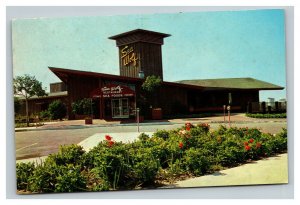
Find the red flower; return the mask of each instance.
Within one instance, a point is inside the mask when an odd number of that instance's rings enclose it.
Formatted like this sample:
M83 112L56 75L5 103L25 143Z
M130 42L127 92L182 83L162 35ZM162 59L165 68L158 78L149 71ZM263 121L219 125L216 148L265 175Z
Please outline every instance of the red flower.
M114 141L108 141L108 145L110 148L113 144L114 146Z
M248 151L252 148L251 147L247 145L246 147L245 145L245 150Z
M183 143L181 141L179 144L179 148L182 149L183 147Z
M112 137L108 135L105 135L105 139L108 141L111 141Z
M244 145L247 146L248 144L248 142L244 142Z
M263 145L261 143L257 142L256 144L256 148L259 148Z
M253 143L254 141L254 139L252 137L249 141L249 143Z
M190 129L192 126L192 124L188 122L186 123L185 124L186 130L189 131L190 131Z

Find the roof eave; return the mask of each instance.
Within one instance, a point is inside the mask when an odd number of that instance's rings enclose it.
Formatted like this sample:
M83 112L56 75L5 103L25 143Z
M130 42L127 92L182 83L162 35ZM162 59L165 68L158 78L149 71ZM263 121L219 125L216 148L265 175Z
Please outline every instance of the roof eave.
M172 35L158 32L152 31L141 29L137 29L133 30L126 32L116 35L109 37L108 38L108 39L115 40L116 40L125 36L127 36L134 33L141 32L152 33L150 34L158 35L164 38L167 37L171 36Z

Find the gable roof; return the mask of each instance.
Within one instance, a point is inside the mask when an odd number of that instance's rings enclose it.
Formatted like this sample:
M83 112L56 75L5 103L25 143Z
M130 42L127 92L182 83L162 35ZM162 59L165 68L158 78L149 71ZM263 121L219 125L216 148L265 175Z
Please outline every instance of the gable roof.
M274 84L259 80L252 78L224 78L222 79L205 79L187 80L175 81L178 83L205 87L210 88L218 88L237 89L245 89L266 90L281 90L285 88Z

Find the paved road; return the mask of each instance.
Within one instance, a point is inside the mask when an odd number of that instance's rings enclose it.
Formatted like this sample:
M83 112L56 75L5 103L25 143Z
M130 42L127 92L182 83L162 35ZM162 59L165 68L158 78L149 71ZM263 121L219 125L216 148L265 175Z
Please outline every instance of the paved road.
M16 151L16 159L23 159L35 157L45 156L58 151L60 145L77 144L89 137L97 133L112 133L133 132L137 132L137 127L132 125L127 125L123 126L117 125L106 125L108 126L94 127L96 126L89 127L79 126L75 126L71 128L67 127L46 130L38 129L31 131L17 132L15 133ZM281 121L277 122L260 122L242 123L232 124L232 126L245 127L255 127L259 128L264 132L276 133L280 131L282 127L286 127L286 122ZM142 124L140 128L140 132L154 132L158 130L164 129L168 130L180 127L184 125L183 123L177 124L156 124L152 125L146 124ZM211 123L211 129L217 129L220 124L218 123Z
M175 184L167 186L163 188L188 187L216 186L223 186L244 185L267 184L277 184L288 183L288 155L285 153L277 156L257 161L240 166L214 173L214 174L198 177L176 182Z

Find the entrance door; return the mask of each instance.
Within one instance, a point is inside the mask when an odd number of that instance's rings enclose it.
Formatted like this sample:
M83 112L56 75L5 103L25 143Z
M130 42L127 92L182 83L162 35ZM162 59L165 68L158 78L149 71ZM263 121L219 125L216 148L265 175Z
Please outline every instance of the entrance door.
M129 118L129 111L128 102L128 98L119 98L117 99L112 99L112 118Z

